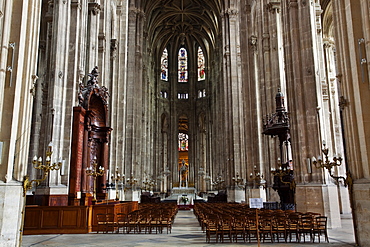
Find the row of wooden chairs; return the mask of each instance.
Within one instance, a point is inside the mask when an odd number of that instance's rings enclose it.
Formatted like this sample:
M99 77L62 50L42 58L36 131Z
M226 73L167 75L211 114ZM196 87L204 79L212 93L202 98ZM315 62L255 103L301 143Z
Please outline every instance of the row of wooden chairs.
M272 242L288 241L291 242L294 238L296 242L305 241L309 237L311 242L314 242L317 236L320 243L320 236L324 236L326 241L329 242L327 232L327 217L312 212L304 213L295 212L290 210L285 211L279 210L260 210L247 208L248 206L240 204L230 204L226 203L216 204L210 204L204 203L202 204L196 204L194 208L194 212L203 230L206 234L206 241L211 243L211 238L214 238L216 242L223 242L227 239L231 242L241 240L245 242L262 241L270 240Z
M97 233L101 232L106 233L110 232L114 233L163 233L163 229L166 227L167 233L171 233L172 226L175 216L177 212L177 207L175 203L159 203L154 204L147 204L141 208L139 205L139 209L128 214L119 213L115 216L114 214L97 214L97 221L98 225L97 229Z

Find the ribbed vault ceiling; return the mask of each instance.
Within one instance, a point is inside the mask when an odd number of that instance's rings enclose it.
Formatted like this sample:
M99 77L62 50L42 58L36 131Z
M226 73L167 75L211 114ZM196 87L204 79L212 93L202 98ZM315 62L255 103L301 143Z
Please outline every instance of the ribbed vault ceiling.
M164 0L160 1L146 0L144 6L144 10L146 18L146 27L149 43L154 47L161 43L161 49L171 41L177 46L180 44L191 44L194 40L203 47L214 47L218 36L220 32L220 18L221 6L220 0Z

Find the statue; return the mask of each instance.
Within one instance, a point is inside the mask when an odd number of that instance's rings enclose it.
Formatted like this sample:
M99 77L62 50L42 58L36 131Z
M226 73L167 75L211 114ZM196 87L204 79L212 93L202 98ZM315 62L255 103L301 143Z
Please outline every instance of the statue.
M182 164L180 168L180 187L188 187L188 164L183 160L182 159Z

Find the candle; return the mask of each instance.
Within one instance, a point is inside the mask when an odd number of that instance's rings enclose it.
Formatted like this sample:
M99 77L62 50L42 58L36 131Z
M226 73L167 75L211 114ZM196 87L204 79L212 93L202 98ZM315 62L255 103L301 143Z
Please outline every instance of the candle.
M61 174L59 175L65 175L65 160L62 160L61 163L61 168L60 172Z

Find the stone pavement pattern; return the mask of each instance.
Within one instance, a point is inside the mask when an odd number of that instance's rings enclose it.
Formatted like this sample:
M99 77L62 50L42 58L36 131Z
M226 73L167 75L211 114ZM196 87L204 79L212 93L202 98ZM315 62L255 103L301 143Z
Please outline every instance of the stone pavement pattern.
M175 219L173 226L172 233L167 234L165 230L163 234L116 234L112 233L104 234L99 233L81 234L37 235L27 235L23 236L23 247L34 247L49 246L53 247L66 246L71 246L92 247L99 246L114 247L119 246L128 247L132 247L151 246L149 247L166 246L176 247L179 246L193 246L197 247L206 246L215 246L219 247L228 246L257 246L257 242L251 243L217 243L211 242L210 244L206 243L205 235L202 231L192 211L179 211ZM355 243L351 217L344 217L342 220L342 228L334 229L329 229L328 233L329 237L329 243L324 242L318 243L265 243L260 244L264 247L276 246L287 247L297 247L306 246L314 247L318 246L323 247L343 247L356 246Z

